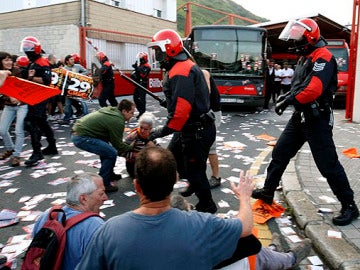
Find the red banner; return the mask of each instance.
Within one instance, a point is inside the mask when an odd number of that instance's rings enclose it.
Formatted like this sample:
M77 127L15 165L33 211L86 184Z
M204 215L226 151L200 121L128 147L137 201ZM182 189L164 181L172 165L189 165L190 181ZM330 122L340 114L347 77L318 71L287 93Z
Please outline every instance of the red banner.
M2 87L0 87L0 94L15 98L22 102L30 105L34 105L39 103L54 96L61 94L61 91L57 88L47 86L30 81L26 80L17 77L9 76L5 81Z

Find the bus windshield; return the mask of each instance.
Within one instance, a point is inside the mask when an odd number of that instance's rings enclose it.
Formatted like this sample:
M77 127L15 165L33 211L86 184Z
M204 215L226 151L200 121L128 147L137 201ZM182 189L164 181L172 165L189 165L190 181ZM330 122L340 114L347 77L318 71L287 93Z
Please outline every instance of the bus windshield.
M263 56L264 46L264 35L263 31L257 31L253 30L230 28L208 29L193 29L192 44L190 49L197 63L200 67L208 70L213 74L235 75L236 74L246 74L246 76L260 76L264 75L264 61Z
M348 52L347 48L328 48L331 52L335 58L338 66L338 71L345 72L349 71L348 70Z

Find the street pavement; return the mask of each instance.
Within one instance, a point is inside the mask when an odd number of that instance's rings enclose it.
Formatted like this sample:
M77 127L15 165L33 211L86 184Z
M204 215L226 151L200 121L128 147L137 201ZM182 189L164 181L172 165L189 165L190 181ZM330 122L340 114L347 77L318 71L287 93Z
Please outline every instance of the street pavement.
M10 209L22 214L25 219L21 218L18 224L4 228L0 228L0 244L6 244L10 236L22 235L31 230L34 221L30 217L36 217L40 212L57 203L64 203L65 183L69 176L85 171L97 172L99 167L99 161L97 156L90 154L74 147L70 140L70 125L62 125L55 120L52 124L56 136L59 155L47 156L38 166L30 168L22 166L14 168L7 166L10 160L0 161L0 209ZM334 198L326 182L320 175L314 163L306 144L289 165L283 178L282 187L287 202L291 208L298 224L308 237L312 239L314 248L324 261L333 269L360 269L360 219L344 227L334 227L331 223L332 214L319 215L318 208L329 208L336 212L340 207L337 201L328 203L324 199ZM223 147L217 147L220 155L221 176L225 180L220 187L213 190L213 196L219 207L218 213L228 214L238 209L238 201L232 194L228 192L229 184L238 174L239 169L250 169L256 179L265 179L263 174L268 163L266 160L271 156L271 147L255 149L231 149ZM360 185L358 181L359 177L359 165L360 159L349 159L340 153L344 149L357 146L360 134L360 125L344 121L344 111L337 111L334 132L334 139L339 153L339 157L347 173L355 193L356 203L360 205L359 199ZM118 159L114 172L123 174L123 179L118 182L119 192L109 194L109 202L101 211L106 219L133 209L137 207L139 203L132 184L132 180L127 176L123 157ZM218 135L226 137L226 140L254 140L254 136L243 130L248 130L251 125L259 130L251 132L258 134L269 130L268 125L274 125L272 121L262 119L251 116L241 116L240 123L235 124L238 128L233 127L233 122L238 121L240 113L230 114L224 111L222 128ZM160 125L166 120L166 115L156 102L148 99L147 110L155 114ZM261 242L265 246L271 242L271 232L267 225L257 225ZM23 161L32 153L29 138L27 137L22 155ZM341 239L329 238L327 233L332 230L343 233ZM270 119L278 117L271 111L261 113ZM169 136L158 141L161 145L166 146L170 138ZM90 111L98 108L97 101L89 104ZM130 128L135 127L138 122L132 121L126 126ZM261 151L254 161L249 153L256 153ZM195 204L196 196L188 197L189 202ZM307 269L308 261L301 263L301 269ZM47 146L45 138L43 146ZM178 186L174 192L178 192Z
M301 229L305 230L305 235L311 239L314 247L321 255L331 269L342 269L351 270L360 269L360 219L358 219L351 224L346 226L336 226L332 224L331 218L340 210L341 206L327 184L326 179L321 176L316 166L307 143L301 150L289 165L282 179L282 186L287 202L292 209L297 222ZM360 124L352 123L345 119L345 112L341 110L335 112L335 123L333 136L338 153L339 159L345 169L351 186L355 194L355 201L360 207L360 158L350 158L341 153L344 149L355 148L360 152Z

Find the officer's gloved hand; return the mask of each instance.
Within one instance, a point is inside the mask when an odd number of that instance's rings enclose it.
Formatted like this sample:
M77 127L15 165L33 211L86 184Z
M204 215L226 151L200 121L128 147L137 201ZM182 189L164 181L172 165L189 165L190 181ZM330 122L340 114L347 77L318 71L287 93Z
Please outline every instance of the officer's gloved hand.
M280 101L280 102L278 101L276 102L275 111L278 115L282 115L284 111L290 104L289 100L285 97L285 98ZM280 96L279 97L280 99Z
M276 104L281 102L282 101L286 99L286 96L287 98L290 94L290 92L288 92L282 95L279 95L276 101Z
M149 141L152 141L156 139L157 138L162 137L162 129L164 128L160 127L157 127L159 128L154 128L150 133L149 137L148 138Z
M166 99L164 99L158 102L161 104L159 105L165 108L167 108L167 103Z
M138 62L137 61L131 66L135 69L138 67Z

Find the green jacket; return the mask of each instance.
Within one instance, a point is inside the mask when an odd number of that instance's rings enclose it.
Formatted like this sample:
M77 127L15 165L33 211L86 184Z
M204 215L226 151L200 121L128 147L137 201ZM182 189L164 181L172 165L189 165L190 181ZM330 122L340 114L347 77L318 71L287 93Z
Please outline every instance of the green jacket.
M115 107L109 107L109 106L100 109L85 116L81 118L76 121L73 127L73 131L77 133L77 135L90 137L100 139L111 144L118 152L118 155L123 155L124 153L132 150L131 146L123 142L123 136L125 125L125 120L123 114Z

